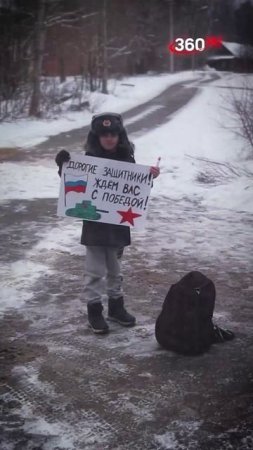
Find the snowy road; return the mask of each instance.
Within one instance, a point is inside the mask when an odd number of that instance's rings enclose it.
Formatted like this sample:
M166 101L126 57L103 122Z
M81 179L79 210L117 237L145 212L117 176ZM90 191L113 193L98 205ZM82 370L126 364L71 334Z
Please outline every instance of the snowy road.
M0 450L83 450L127 449L188 450L249 450L253 448L252 369L253 332L252 327L253 259L250 163L241 163L233 147L233 140L217 130L214 137L210 118L205 122L202 116L218 107L210 102L217 95L215 84L210 94L203 85L200 94L166 126L166 111L153 105L174 104L170 96L145 107L149 114L136 110L132 117L142 115L128 127L136 143L136 156L139 163L151 162L162 155L162 174L155 184L150 204L148 225L143 232L133 232L133 243L125 252L123 265L126 302L137 317L138 325L129 331L114 324L108 337L94 337L86 327L85 306L82 297L83 268L85 250L79 243L81 222L56 218L58 179L51 160L45 156L52 153L52 140L41 162L31 153L22 154L29 161L3 164L1 176L5 186L0 212L3 231L1 238L2 255L0 357L4 364L1 373ZM202 271L215 281L217 292L215 321L234 330L238 338L234 342L215 346L206 355L196 358L184 358L159 349L154 338L154 324L169 286L188 271L195 268ZM177 90L180 107L197 91L197 85ZM15 185L8 183L8 175L18 170ZM137 138L143 131L162 124L149 135ZM73 140L68 149L77 146L77 135L73 132ZM178 133L182 126L185 133ZM62 145L62 135L58 143Z
M123 114L124 122L130 134L136 133L141 135L155 126L158 126L168 121L171 115L183 106L194 96L197 91L197 87L196 86L185 89L183 85L187 85L193 81L177 83L170 87L161 94L153 99L138 106ZM88 126L65 133L62 133L56 136L51 137L50 139L38 146L38 150L44 152L57 148L79 146L83 144L89 128ZM207 79L210 83L210 79L215 79L214 75Z
M176 112L190 101L196 93L199 86L207 84L219 78L216 74L212 73L195 72L190 72L187 80L187 72L184 77L180 72L174 83L170 82L169 87L160 94L155 96L151 100L143 101L138 105L122 113L128 133L134 138L145 133L156 127L168 122ZM19 159L21 153L23 158L29 158L33 159L36 157L48 158L55 154L59 149L63 148L80 151L83 147L89 128L87 125L80 128L75 128L75 122L73 117L73 129L69 131L56 134L51 136L39 145L26 148L17 155L13 156L12 159ZM115 109L106 103L105 110L119 111L115 104ZM136 93L132 95L131 91L126 93L127 97L133 96L132 102L139 102L135 99ZM28 132L32 133L31 122L27 122ZM49 131L52 127L52 134L54 131L53 123L48 122ZM25 142L25 136L21 132L20 139L21 142ZM123 99L119 99L119 104L125 105ZM0 125L0 131L4 134L6 128L1 129ZM17 134L20 134L20 129L17 127ZM25 134L26 124L23 126ZM45 127L45 123L43 123L43 128ZM159 86L159 78L157 82ZM91 117L88 122L90 124ZM27 139L29 143L29 135ZM10 136L10 143L12 141ZM14 135L13 139L16 140ZM36 126L34 131L36 132Z

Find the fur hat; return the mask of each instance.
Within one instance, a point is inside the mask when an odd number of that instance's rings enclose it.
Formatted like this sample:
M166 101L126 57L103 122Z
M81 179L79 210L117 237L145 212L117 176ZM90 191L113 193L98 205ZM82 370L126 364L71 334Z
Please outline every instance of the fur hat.
M121 116L120 114L112 113L104 113L97 115L93 116L91 124L91 132L96 135L98 136L107 132L111 132L120 134L124 129L123 125L123 121Z

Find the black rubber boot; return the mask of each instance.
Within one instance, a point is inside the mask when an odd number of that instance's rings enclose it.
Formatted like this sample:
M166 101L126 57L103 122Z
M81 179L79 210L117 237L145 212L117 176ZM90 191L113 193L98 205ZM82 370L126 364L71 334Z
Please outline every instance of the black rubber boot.
M221 343L230 340L234 339L235 336L234 333L229 330L220 328L216 325L214 325L213 330L213 343Z
M121 297L116 299L112 298L108 298L108 320L114 321L124 326L134 326L136 322L136 320L134 316L128 313L124 307L124 301L123 297Z
M97 303L91 303L87 305L88 313L88 317L89 325L92 329L94 333L99 334L105 334L109 332L109 328L102 314L103 308L102 304L99 302L95 302Z

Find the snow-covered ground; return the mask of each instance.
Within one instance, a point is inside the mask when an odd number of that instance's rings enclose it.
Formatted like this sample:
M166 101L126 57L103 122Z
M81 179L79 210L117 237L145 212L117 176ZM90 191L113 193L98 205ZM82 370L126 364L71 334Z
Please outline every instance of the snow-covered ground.
M16 121L0 123L0 152L2 147L28 147L36 145L46 140L49 136L56 135L61 132L67 131L87 125L90 123L92 115L104 111L112 111L121 113L147 101L158 95L165 89L175 83L188 80L195 80L199 78L198 72L186 71L174 74L147 75L123 78L119 81L111 80L108 85L109 94L107 95L97 92L87 94L84 100L89 101L90 106L87 110L78 112L68 111L69 101L65 102L65 111L54 119L46 119L42 120L30 119L20 119ZM65 83L72 85L73 81L70 80ZM208 72L206 76L208 79Z
M253 191L253 159L249 160L244 150L245 142L234 134L231 129L233 120L230 112L226 112L224 108L224 100L230 96L230 90L217 88L221 85L227 85L227 76L202 88L197 96L185 107L176 114L171 122L148 133L137 139L136 144L138 150L137 159L140 164L150 164L155 162L158 156L161 156L161 169L162 173L159 179L155 182L152 194L157 198L165 196L175 200L190 198L199 201L209 209L213 207L253 213L253 203L252 199ZM244 77L229 75L229 82L236 86L245 82Z
M240 83L239 76L231 74L210 85L202 86L197 96L168 123L139 137L131 136L136 144L136 158L138 163L154 164L161 155L161 175L154 183L150 202L149 217L146 229L140 232L133 232L133 247L129 249L123 268L130 274L134 271L131 263L136 255L135 268L144 265L155 277L163 270L157 263L164 258L172 261L180 272L179 258L188 257L192 266L196 260L201 261L200 270L218 268L217 274L228 283L237 271L246 272L252 270L252 176L253 168L252 161L246 159L243 142L221 124L230 124L230 116L224 116L223 106L228 90L221 87L228 77L232 83ZM101 393L115 416L122 410L129 414L138 422L152 421L155 408L168 395L177 395L177 401L182 397L180 376L192 380L191 396L197 395L204 404L210 402L210 397L201 397L198 392L199 387L206 389L203 379L193 376L190 359L179 369L174 384L170 378L176 366L180 368L180 361L174 360L168 376L166 365L172 356L167 353L163 368L165 380L160 390L155 372L156 383L152 385L153 374L146 371L132 374L131 365L120 363L118 354L114 352L113 359L102 360L103 366L96 365L97 374L108 365L109 369L103 381L94 379L89 366L75 366L67 367L64 359L57 361L52 386L47 384L29 364L15 368L13 375L24 382L20 395L22 409L18 412L25 421L24 429L39 436L47 436L48 440L43 449L76 448L76 439L83 439L86 443L94 443L94 448L105 448L104 444L114 438L115 433L94 411L69 411L69 405L60 391L51 389L63 378L69 392L79 382L83 389ZM53 299L62 296L64 285L45 299L47 304L32 298L31 293L41 276L43 282L37 289L44 291L45 274L59 279L59 273L52 274L53 261L62 256L68 266L67 252L79 257L85 253L84 247L79 245L80 223L77 219L60 219L51 224L50 217L38 231L40 240L28 250L23 252L22 259L6 264L1 270L1 291L0 312L27 304L33 330L41 332L51 323L52 328L49 334L42 334L44 342L49 348L48 367L58 346L62 352L79 352L82 359L84 353L93 351L94 336L87 336L80 332L70 347L68 339L75 335L75 320L83 311L79 294L64 303L64 310ZM18 227L18 212L22 210L24 200L38 199L48 201L59 196L59 178L53 160L44 160L37 163L0 163L1 204L7 208L11 200L20 200L20 205L16 205L16 223L9 225ZM139 326L121 335L113 332L109 340L96 341L96 345L103 356L109 348L128 357L132 355L137 360L158 354L154 336L154 325L149 317L141 315ZM189 448L180 444L182 435L186 434L192 448L196 448L195 435L201 427L202 421L198 419L198 410L190 409L187 403L179 403L179 408L192 419L170 422L153 436L154 448ZM127 378L140 376L147 387L142 399L136 400L140 383L136 387L133 398L129 399L121 389L120 394L112 399L105 383L110 373L114 376L112 384L126 373ZM217 377L213 369L218 360L229 358L225 353L207 354L206 359L197 361L197 377L205 370L210 373L212 386L228 382L226 377ZM236 356L241 359L242 338L236 340L237 350L227 365L230 378L237 363ZM55 419L53 415L45 415L44 403L54 411L68 411L68 421ZM253 291L252 282L248 273L241 290ZM223 311L221 302L218 318L227 321L230 316L230 310ZM71 286L79 282L77 273L70 273L67 282L74 282ZM32 401L25 391L25 381L30 391L37 394ZM7 396L11 402L17 393L13 388ZM158 370L156 364L149 364L149 371ZM31 317L33 305L36 313L34 322ZM59 271L64 279L64 267L58 267ZM232 277L224 275L228 267ZM38 359L34 364L39 366L42 362ZM170 276L166 267L165 277ZM30 139L27 127L27 142ZM87 385L84 373L89 380Z

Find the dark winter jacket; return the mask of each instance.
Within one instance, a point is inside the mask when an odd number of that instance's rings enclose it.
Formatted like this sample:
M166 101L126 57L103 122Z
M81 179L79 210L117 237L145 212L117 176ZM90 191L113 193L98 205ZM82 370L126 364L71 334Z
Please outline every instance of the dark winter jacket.
M131 244L130 228L127 226L91 221L83 221L83 225L81 239L81 244L91 246L123 247ZM107 152L97 145L93 145L91 133L88 137L86 149L86 155L91 156L111 159L113 160L129 162L135 163L133 147L126 138L125 142L119 143L116 153L111 153Z

